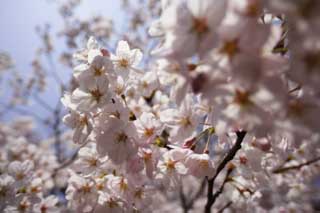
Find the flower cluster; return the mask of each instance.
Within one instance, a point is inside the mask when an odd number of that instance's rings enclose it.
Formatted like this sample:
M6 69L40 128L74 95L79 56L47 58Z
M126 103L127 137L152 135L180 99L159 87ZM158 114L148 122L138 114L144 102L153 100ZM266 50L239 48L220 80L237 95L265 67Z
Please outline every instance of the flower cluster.
M0 207L0 211L5 213L22 212L33 212L42 213L46 212L55 213L61 212L58 207L58 197L52 194L52 191L56 184L53 175L58 165L57 159L50 146L46 146L46 143L35 143L29 140L23 133L29 132L26 127L32 125L31 123L26 120L21 120L10 126L2 124L0 124Z
M74 172L71 176L66 194L72 208L87 211L116 211L132 210L147 211L149 206L152 192L162 186L171 187L177 186L182 176L189 174L198 177L212 176L213 171L213 164L207 153L197 153L189 149L182 148L184 141L194 136L197 128L204 115L199 105L194 103L193 96L189 96L185 99L180 107L172 107L167 95L161 89L157 74L151 71L147 72L141 71L138 66L143 57L140 50L130 48L127 42L119 41L115 54L100 47L94 39L90 37L86 49L76 56L81 63L75 68L74 77L80 86L70 93L66 93L61 102L71 111L64 118L65 123L74 129L74 142L85 146L79 150L79 158L74 164ZM176 146L169 147L169 141Z
M144 43L120 40L114 50L99 44L100 37L109 37L109 31L104 31L96 38L90 37L85 48L74 55L73 87L60 100L68 111L62 121L73 130L73 142L80 147L73 158L59 166L50 150L36 150L34 144L30 144L15 135L4 140L4 148L0 156L1 163L0 196L0 209L8 212L19 211L23 208L43 212L56 212L57 198L52 196L52 176L61 168L68 168L69 177L65 192L68 210L75 212L173 212L179 203L185 212L191 211L222 212L229 207L232 212L310 212L319 209L316 184L319 179L320 145L320 123L317 119L320 109L319 86L320 74L319 17L317 13L320 3L315 0L297 1L278 0L162 0L160 5L153 7L152 18L160 6L160 16L153 21L148 31L153 40L153 44L145 44L144 53L139 49ZM103 29L112 29L111 24L97 19L95 23ZM69 41L74 41L81 30L75 29L74 38ZM195 190L195 185L199 185L199 191ZM140 23L137 15L136 24Z

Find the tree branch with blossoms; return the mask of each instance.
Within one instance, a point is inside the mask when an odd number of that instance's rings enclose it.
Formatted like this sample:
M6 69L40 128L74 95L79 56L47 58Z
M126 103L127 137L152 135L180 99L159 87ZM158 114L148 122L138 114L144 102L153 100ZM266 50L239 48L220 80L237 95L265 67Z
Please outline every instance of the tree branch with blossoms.
M219 164L215 172L214 176L210 179L208 179L207 200L207 202L205 206L205 213L209 213L211 212L211 208L214 203L216 199L222 192L224 186L227 181L228 177L231 173L233 169L228 169L226 177L220 189L214 194L213 192L214 184L215 180L220 173L230 161L232 161L239 149L240 150L241 149L241 145L243 141L246 134L246 131L241 130L236 132L237 138L235 143L233 146L227 154Z
M319 192L311 180L319 180L320 143L320 123L317 118L320 112L319 86L320 48L319 1L200 0L189 0L122 0L123 20L117 16L114 20L102 15L85 18L79 17L75 10L81 4L81 0L64 0L59 10L64 26L58 34L67 43L61 53L54 44L50 32L50 24L37 30L43 44L32 63L32 76L27 78L14 72L8 74L11 78L0 76L0 83L10 85L9 94L4 96L0 116L8 116L0 126L0 212L77 212L82 213L117 212L176 212L178 205L184 212L204 210L205 213L230 211L277 212L293 209L299 212L313 212L320 209L313 201ZM7 122L9 111L30 116L39 121L40 128L49 127L49 135L42 138L31 137L34 132L30 120L22 119ZM6 55L0 54L0 72L12 69L11 62ZM58 88L57 105L45 97L51 88ZM48 116L35 112L30 103L39 105ZM68 82L64 81L67 69L73 71ZM62 67L56 59L57 53L60 58ZM58 84L53 87L47 83ZM71 129L64 128L63 123Z

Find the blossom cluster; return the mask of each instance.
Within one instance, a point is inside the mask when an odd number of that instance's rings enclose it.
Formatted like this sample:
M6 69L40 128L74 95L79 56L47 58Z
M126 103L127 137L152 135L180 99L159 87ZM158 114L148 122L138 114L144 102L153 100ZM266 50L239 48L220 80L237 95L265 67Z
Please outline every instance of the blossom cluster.
M69 180L68 188L66 192L71 208L80 209L102 211L109 209L124 211L124 209L146 211L150 205L151 193L161 186L174 187L183 175L190 174L199 177L211 176L213 166L208 154L196 153L188 149L184 149L178 146L168 147L166 139L179 144L191 136L203 116L201 109L197 105L191 106L193 100L191 95L186 98L184 104L178 109L169 107L169 98L159 90L160 84L156 72L144 72L138 68L143 55L139 49L131 49L126 41L119 41L115 55L100 47L94 39L90 37L86 49L75 56L81 62L75 69L74 76L78 83L79 87L64 96L61 100L70 111L64 118L64 122L74 129L74 141L85 146L79 150L79 157L74 166L74 173ZM170 138L169 140L165 128L170 126Z
M71 89L60 100L68 111L62 121L73 130L73 141L80 148L72 159L59 166L52 152L43 148L38 149L24 137L6 132L10 136L2 141L0 175L0 210L7 212L21 211L24 207L36 212L55 212L57 204L62 205L63 199L58 200L53 190L56 184L53 177L60 168L67 167L69 176L65 194L68 212L173 212L180 203L184 211L224 212L228 210L234 212L310 212L319 209L316 184L319 179L320 157L320 123L317 118L320 112L319 84L320 76L319 16L317 12L320 4L317 0L292 1L285 0L161 0L160 16L152 22L147 32L155 43L140 50L134 42L119 40L114 50L99 44L100 37L109 37L109 31L88 39L86 47L74 54L73 84ZM72 47L82 26L63 33L71 34L69 43ZM101 27L111 29L111 23L98 19L94 23ZM195 190L195 185L200 185L199 191Z
M42 213L46 212L55 213L61 212L57 205L59 200L57 196L53 195L52 191L56 185L53 175L58 164L55 154L50 147L45 143L39 143L35 142L28 137L29 134L32 129L32 124L29 119L21 119L10 125L0 124L0 211L5 213L32 212Z

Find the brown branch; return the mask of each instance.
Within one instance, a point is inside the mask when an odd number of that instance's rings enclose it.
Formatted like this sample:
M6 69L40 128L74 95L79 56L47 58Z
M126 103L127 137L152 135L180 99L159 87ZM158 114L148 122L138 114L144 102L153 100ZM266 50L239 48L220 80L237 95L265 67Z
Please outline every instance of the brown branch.
M210 202L214 203L215 201L220 195L223 191L225 184L230 180L229 177L232 172L234 168L235 167L232 167L228 169L227 173L223 182L219 189L213 194L212 201Z
M200 198L204 191L206 184L206 179L203 179L203 180L200 186L198 191L195 195L190 201L189 203L190 209L192 208L195 201Z
M54 178L60 170L65 168L69 166L77 159L78 153L80 148L78 149L77 149L73 155L67 160L62 163L61 163L59 167L55 168L52 174L53 179Z
M62 163L58 168L56 168L54 173L55 173L60 170L67 167L73 163L76 159L77 158L79 149L77 150L76 150L74 154L67 160Z
M288 93L290 94L297 91L301 89L301 85L299 85L294 88L290 90L289 91Z
M187 200L185 195L183 191L183 186L181 183L179 190L179 196L181 204L181 206L183 210L184 213L187 213L189 210L187 206Z
M277 174L286 172L290 170L295 170L300 169L304 166L307 166L317 162L320 160L320 157L317 157L317 158L310 160L304 163L302 163L298 165L289 166L276 169L272 172L275 174Z
M79 150L85 146L86 146L89 141L87 141L79 147L67 161L66 159L63 163L62 162L58 168L54 169L54 171L52 175L53 178L57 173L60 170L65 168L69 166L77 159Z
M47 53L46 55L51 69L49 69L50 71L50 73L55 81L56 81L57 84L60 85L61 90L63 91L67 88L66 87L63 82L63 81L58 74L57 70L54 63L52 54L51 53Z
M217 213L223 213L224 211L225 210L231 206L233 202L231 201L230 201L226 204L219 210L218 211Z
M60 106L59 104L53 113L53 116L55 119L53 126L52 126L54 134L54 140L55 138L54 145L56 154L58 161L59 162L61 163L62 162L64 157L63 158L61 139L61 132L60 127L61 123L60 110Z
M192 198L188 201L184 193L183 194L183 189L181 185L180 190L180 199L181 205L183 209L184 213L186 213L191 209L192 209L195 202L195 201L199 199L203 193L206 185L206 179L203 179L200 186L198 190Z
M214 203L216 199L216 197L214 196L219 196L220 192L218 195L215 195L213 193L214 182L217 177L220 173L225 167L235 156L237 152L237 151L241 149L241 145L243 141L246 134L246 131L236 131L237 139L235 143L228 153L221 162L218 166L213 178L209 179L208 180L207 200L207 202L205 206L205 213L211 213L211 208Z
M47 102L42 99L35 93L32 97L35 98L32 100L35 100L39 105L40 106L44 109L51 113L55 112L54 111L54 110Z

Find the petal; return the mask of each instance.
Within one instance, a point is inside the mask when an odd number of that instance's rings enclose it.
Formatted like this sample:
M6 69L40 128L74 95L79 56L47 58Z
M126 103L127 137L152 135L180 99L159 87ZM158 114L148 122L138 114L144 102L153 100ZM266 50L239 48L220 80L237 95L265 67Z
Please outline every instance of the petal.
M185 165L180 162L178 162L175 164L175 168L178 174L186 174L187 172L187 168L184 166Z
M117 56L121 56L125 54L128 54L130 52L130 48L127 42L122 40L120 41L119 41L117 46L116 53Z
M139 65L139 64L141 61L143 56L142 52L138 49L133 49L130 53L130 62L131 66L134 66L132 67Z
M98 48L98 44L96 40L93 36L91 36L88 41L87 44L87 48L90 49L97 49Z
M94 50L90 50L88 53L88 62L89 64L93 63L94 59L98 56L102 56L102 54L100 50L98 49L92 49Z

